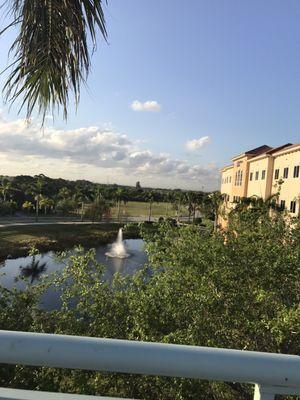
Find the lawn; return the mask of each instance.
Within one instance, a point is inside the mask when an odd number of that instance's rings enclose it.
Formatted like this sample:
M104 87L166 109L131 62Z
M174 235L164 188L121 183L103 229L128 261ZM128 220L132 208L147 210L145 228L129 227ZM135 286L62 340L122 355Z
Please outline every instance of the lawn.
M149 203L145 202L140 202L130 201L125 205L121 202L120 213L122 219L126 219L128 217L143 217L144 219L148 219L149 213ZM176 211L171 203L153 202L152 205L152 217L156 218L161 216L164 217L168 216L169 217L176 217ZM181 207L181 211L180 216L186 216L188 215L187 211L185 207ZM117 205L112 210L112 217L115 218L117 217Z

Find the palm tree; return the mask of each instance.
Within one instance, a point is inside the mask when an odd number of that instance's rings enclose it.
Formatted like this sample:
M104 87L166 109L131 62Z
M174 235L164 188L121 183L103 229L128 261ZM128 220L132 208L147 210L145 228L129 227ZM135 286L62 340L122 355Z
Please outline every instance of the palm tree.
M44 213L47 214L47 210L52 207L54 206L54 201L51 199L47 197L41 195L40 198L39 204L40 202L40 207L44 207Z
M150 191L148 192L146 197L148 202L149 202L149 212L148 219L149 223L151 221L152 213L152 206L153 202L155 199L155 193L152 191Z
M22 206L23 209L26 210L27 213L29 214L32 208L34 208L34 205L29 201L25 201Z
M115 199L116 197L117 203L117 218L119 222L120 220L120 204L122 199L123 201L123 196L124 192L122 188L117 188L114 194Z
M69 199L71 195L71 191L66 187L63 187L59 190L58 195L61 199L65 200Z
M5 96L8 101L14 102L22 95L21 108L26 105L28 119L36 106L44 119L47 112L62 107L65 119L67 116L67 110L70 90L74 92L76 106L78 103L81 83L86 81L91 66L90 53L96 48L97 36L96 32L98 27L105 40L107 36L106 25L103 9L103 0L63 0L59 1L47 0L42 1L20 0L11 0L6 2L8 6L8 14L14 18L0 33L1 36L8 28L18 29L16 38L12 45L10 50L15 59L10 66L12 70L4 88ZM92 49L88 46L92 42Z
M223 206L224 202L224 195L217 191L211 193L207 196L206 201L209 205L214 216L214 232L217 232L218 224L219 217L221 213L221 207Z
M37 181L34 183L27 189L26 193L31 195L34 196L34 199L36 203L35 206L35 212L36 210L35 219L37 223L39 218L40 200L42 195L43 189L45 185L44 179L42 177L38 177Z
M12 185L12 182L3 180L1 186L0 185L0 190L2 194L3 198L3 201L6 202L7 200L7 196L9 196L12 191L15 190Z
M170 202L172 205L174 201L174 196L173 192L168 192L165 198L166 204L165 212L165 216L168 217L169 206Z
M174 206L176 210L177 218L177 222L179 222L181 213L181 206L184 200L184 194L180 191L178 191L174 193Z
M84 216L84 209L85 201L89 200L89 196L87 190L84 190L86 189L80 187L76 187L75 190L74 199L75 201L80 203L81 205L81 211L80 216L81 222L83 222Z

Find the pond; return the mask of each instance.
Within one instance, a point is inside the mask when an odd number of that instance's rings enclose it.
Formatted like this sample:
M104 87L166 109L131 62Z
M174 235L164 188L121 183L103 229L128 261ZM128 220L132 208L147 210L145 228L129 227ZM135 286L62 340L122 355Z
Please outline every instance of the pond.
M15 287L22 291L28 284L35 284L42 275L48 275L53 272L58 271L64 268L64 263L58 261L54 252L49 252L36 255L33 269L33 256L21 257L14 259L8 259L0 264L0 284L8 289ZM111 245L100 246L96 248L96 258L98 262L106 266L104 276L104 280L110 281L117 271L123 275L132 275L138 270L142 268L147 261L147 256L144 250L144 242L140 239L128 239L123 241L130 257L126 258L110 258L105 255L110 250ZM58 293L50 289L43 295L41 301L43 308L49 309L53 309L60 306L60 301ZM24 276L26 279L19 280Z

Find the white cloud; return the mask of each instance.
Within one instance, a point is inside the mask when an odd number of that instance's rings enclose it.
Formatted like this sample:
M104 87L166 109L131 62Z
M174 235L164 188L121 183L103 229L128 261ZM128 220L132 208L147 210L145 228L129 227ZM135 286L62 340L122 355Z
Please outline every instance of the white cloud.
M168 154L155 154L148 149L142 148L145 144L131 139L126 135L112 130L93 126L67 130L57 129L53 127L46 127L41 130L39 123L32 122L28 124L23 120L8 121L0 118L0 146L1 174L31 174L42 173L57 177L61 176L72 179L88 179L100 182L106 182L108 176L119 183L134 184L136 180L141 180L151 186L161 186L191 188L200 188L204 186L209 189L216 189L218 180L218 168L214 165L203 166L199 165L192 165L186 161L173 158Z
M210 137L208 136L203 136L202 138L196 139L188 140L185 144L186 149L190 151L195 151L201 148L210 142Z
M153 100L151 101L146 101L143 103L137 100L136 100L132 102L131 106L132 110L137 111L144 111L157 112L161 110L161 106L158 102Z

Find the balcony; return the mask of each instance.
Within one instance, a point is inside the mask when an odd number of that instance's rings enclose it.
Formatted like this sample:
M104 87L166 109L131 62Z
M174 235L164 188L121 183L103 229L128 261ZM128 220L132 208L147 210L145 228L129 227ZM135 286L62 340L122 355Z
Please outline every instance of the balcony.
M202 347L108 339L35 333L0 331L0 364L19 364L31 366L42 366L99 371L154 375L234 382L249 383L255 385L254 400L273 400L277 394L286 395L300 395L300 356ZM47 400L113 400L113 398L79 395L20 390L1 388L0 393L0 400L31 400L40 399Z

